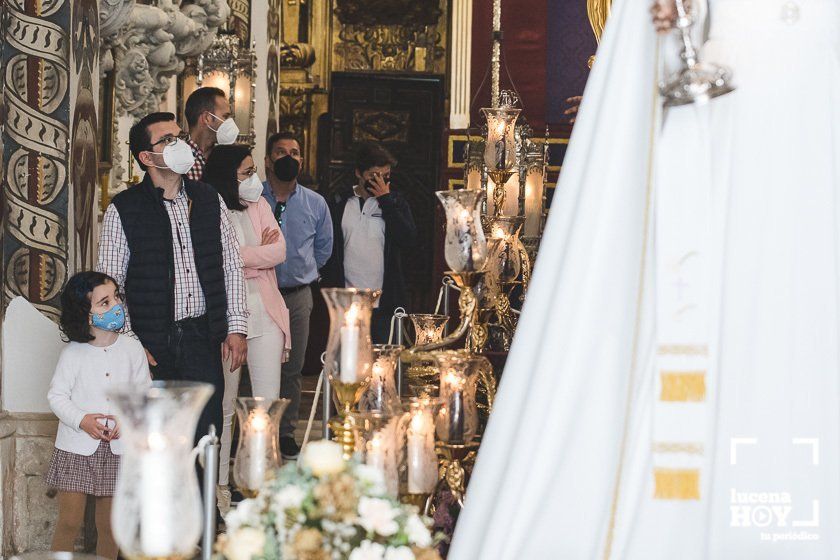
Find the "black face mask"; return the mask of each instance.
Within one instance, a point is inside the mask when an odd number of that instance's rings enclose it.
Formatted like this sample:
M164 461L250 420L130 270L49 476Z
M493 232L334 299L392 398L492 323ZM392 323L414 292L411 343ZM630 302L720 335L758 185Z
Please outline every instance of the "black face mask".
M298 176L300 168L300 164L297 159L293 158L292 156L286 155L274 161L273 166L273 170L275 177L281 181L290 181L294 179Z

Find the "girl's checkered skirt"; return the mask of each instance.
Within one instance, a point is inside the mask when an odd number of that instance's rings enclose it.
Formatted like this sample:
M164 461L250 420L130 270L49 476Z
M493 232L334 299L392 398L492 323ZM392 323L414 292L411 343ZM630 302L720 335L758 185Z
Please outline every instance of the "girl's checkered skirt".
M46 483L60 491L71 492L77 492L95 496L113 496L119 469L120 457L112 453L108 442L100 441L99 446L93 455L87 456L81 455L58 449L54 449L49 469L46 478Z

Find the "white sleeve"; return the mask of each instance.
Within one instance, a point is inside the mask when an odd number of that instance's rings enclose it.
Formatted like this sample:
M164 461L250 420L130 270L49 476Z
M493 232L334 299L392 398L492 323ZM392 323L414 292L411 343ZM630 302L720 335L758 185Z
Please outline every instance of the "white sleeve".
M81 431L80 424L86 413L75 405L71 399L72 390L75 384L79 368L68 347L62 351L48 391L48 399L51 409L61 422L77 431Z
M152 380L147 357L142 344L136 339L129 336L127 342L130 343L129 350L130 354L129 358L132 365L132 372L131 376L132 384L143 390L147 389L151 386Z

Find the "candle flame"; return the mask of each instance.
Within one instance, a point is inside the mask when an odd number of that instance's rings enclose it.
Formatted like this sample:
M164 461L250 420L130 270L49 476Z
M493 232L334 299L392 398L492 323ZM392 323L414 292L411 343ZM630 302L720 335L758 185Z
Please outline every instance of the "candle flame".
M355 326L358 321L360 312L360 307L358 303L352 303L345 315L345 324L349 326Z
M255 431L265 431L268 425L268 417L266 413L260 409L256 409L252 415L250 424L252 429Z
M150 432L147 437L147 443L150 450L155 451L160 451L166 449L168 441L165 435L159 432Z
M418 410L413 413L410 424L410 428L413 433L419 433L424 431L428 424L425 415L422 411Z

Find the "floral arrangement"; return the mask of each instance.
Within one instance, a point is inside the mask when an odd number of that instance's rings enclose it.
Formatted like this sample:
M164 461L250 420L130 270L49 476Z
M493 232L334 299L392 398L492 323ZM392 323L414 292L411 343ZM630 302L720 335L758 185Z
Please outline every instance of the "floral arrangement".
M256 498L244 500L225 517L227 533L218 537L217 550L226 560L440 560L427 520L419 515L415 507L402 504L387 495L384 479L377 469L343 459L341 446L328 440L308 443L303 452L300 465L293 463L281 468L274 479L267 482Z

